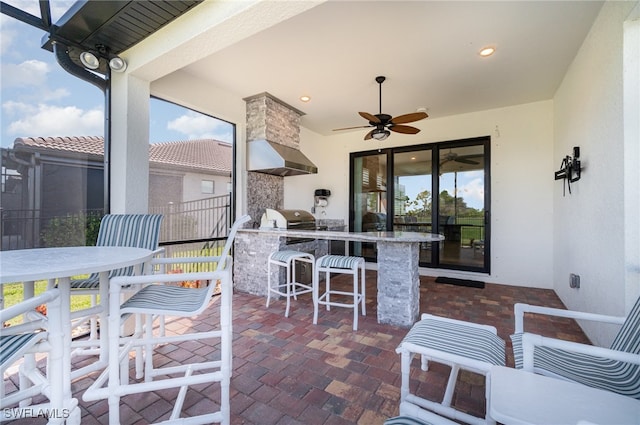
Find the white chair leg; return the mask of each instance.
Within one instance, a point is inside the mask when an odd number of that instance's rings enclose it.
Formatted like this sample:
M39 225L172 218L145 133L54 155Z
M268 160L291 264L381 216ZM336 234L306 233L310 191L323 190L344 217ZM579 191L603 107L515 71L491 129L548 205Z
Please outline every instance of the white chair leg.
M286 276L285 280L286 292L286 302L285 317L288 317L289 313L290 306L291 290L292 285L291 272L291 267L292 261L288 261L286 267Z
M366 317L366 299L365 278L365 265L363 260L361 267L361 303L362 315Z
M314 275L312 284L313 290L312 292L313 296L314 313L313 318L313 325L317 324L318 317L319 301L319 272L316 264L314 268Z
M354 315L353 324L353 330L357 332L358 324L358 306L359 302L358 291L358 274L357 267L353 274L353 317Z
M267 291L267 295L266 308L268 308L270 303L272 285L271 278L271 264L272 264L270 260L268 260L268 265L267 263L268 268L267 277L267 282L268 286Z

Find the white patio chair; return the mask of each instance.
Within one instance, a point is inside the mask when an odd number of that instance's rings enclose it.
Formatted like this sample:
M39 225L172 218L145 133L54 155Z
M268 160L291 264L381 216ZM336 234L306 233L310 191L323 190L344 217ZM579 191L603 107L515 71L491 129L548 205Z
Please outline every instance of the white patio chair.
M490 401L490 370L493 365L505 366L505 342L497 336L497 331L495 327L441 317L423 313L420 320L412 327L396 350L401 356L401 402L407 402L420 408L430 410L442 416L472 424L495 424L488 414ZM441 402L432 401L411 392L410 369L412 360L415 355L420 355L422 371L428 370L428 362L433 361L450 366L451 370L443 398ZM458 375L460 369L467 370L485 376L486 416L482 418L473 416L452 406L453 397Z
M0 391L0 422L10 419L18 419L38 415L40 411L50 414L48 424L80 424L80 414L76 398L71 398L70 389L70 382L65 386L62 370L63 352L63 335L60 306L59 290L52 289L7 308L0 310L0 325L18 316L23 315L23 323L2 329L0 337L0 372L4 375L9 368L22 360L18 367L19 387L7 395L4 380ZM45 374L37 367L35 354L44 354L48 357ZM47 317L33 310L41 304L47 305ZM33 398L40 395L47 399L32 405Z
M614 392L638 399L640 399L640 297L627 317L620 317L543 307L519 303L514 306L515 314L515 334L511 336L516 367L544 375L576 382L589 386ZM532 313L622 325L609 348L600 347L557 339L524 332L524 313Z
M153 250L155 255L159 255L165 250L158 247L160 228L164 216L157 214L107 214L102 218L97 239L96 246L111 246L143 248ZM78 348L72 352L72 356L98 354L100 350L96 349L97 331L97 319L103 308L97 305L97 297L100 293L100 280L99 273L94 273L85 279L72 280L70 284L71 290L71 296L78 295L91 295L91 308L78 310L71 313L72 327L74 329L89 321L90 325L90 333L88 340L74 341L73 346ZM134 266L110 271L109 277L134 275ZM102 292L102 296L107 296L106 288ZM150 270L143 270L142 273L148 273Z
M109 399L109 424L120 424L120 398L126 395L180 387L171 417L162 423L208 424L214 422L230 424L229 392L232 356L231 304L233 287L232 278L232 260L229 255L237 229L250 220L250 216L243 216L236 221L232 227L221 256L212 257L186 258L160 258L152 261L157 264L180 263L198 264L210 270L173 274L163 274L115 277L110 282L110 329L118 329L121 319L131 314L145 315L145 335L139 338L121 337L115 332L110 333L109 350L109 366L82 396L85 401ZM198 331L177 335L153 336L152 316L159 314L177 317L191 317L202 313L210 303L218 281L221 291L219 320L215 320L211 327L219 327L210 331ZM160 344L168 344L213 338L218 338L220 342L211 356L216 355L216 360L197 361L198 357L194 356L191 363L170 363L157 368L153 364L153 350ZM218 411L188 418L180 417L188 386L220 381L221 389L221 398ZM129 354L142 346L145 357L144 382L129 382ZM120 287L133 284L144 284L148 285L119 306ZM200 288L190 288L166 284L182 281L208 281L208 286Z

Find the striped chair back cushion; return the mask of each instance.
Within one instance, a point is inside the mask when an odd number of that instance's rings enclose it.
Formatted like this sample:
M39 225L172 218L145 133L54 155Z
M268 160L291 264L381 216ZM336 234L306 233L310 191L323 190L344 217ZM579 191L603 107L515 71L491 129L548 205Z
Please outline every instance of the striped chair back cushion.
M611 349L637 354L640 354L640 296L636 301L630 312L611 345Z
M99 246L114 246L143 248L155 251L158 247L160 228L163 219L163 215L157 214L108 214L103 217L100 227L96 245ZM133 266L112 271L109 277L131 275L133 272Z

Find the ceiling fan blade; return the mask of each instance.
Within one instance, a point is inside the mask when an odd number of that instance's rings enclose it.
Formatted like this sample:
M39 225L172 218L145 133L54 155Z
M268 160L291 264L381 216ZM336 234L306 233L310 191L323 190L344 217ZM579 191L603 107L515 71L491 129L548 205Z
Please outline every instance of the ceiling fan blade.
M348 130L352 129L369 128L372 126L368 125L366 126L360 126L350 127L334 129L332 131Z
M466 164L477 165L480 163L463 157L458 157L453 160L456 162L462 163Z
M368 133L365 135L364 140L368 140L372 139L373 133L376 130L374 129L372 130Z
M380 119L374 115L371 114L366 112L359 112L359 115L369 121L374 123L379 124L381 123Z
M424 112L414 112L416 113L411 113L402 115L392 118L390 122L394 124L401 124L413 122L427 118L428 116L429 115Z
M416 134L421 131L420 130L420 129L414 127L403 125L391 125L393 126L389 126L389 130L400 133L407 134Z

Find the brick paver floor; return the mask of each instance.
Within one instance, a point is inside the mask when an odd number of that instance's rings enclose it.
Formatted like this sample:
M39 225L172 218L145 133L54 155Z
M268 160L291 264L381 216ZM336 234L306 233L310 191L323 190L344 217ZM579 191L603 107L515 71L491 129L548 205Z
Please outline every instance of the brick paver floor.
M313 308L310 294L306 294L293 301L289 319L284 317L284 300L272 300L270 307L265 309L265 298L236 292L233 301L233 376L231 382L232 424L278 425L291 424L354 424L371 425L380 424L387 418L398 414L400 378L400 359L395 350L408 329L376 323L376 272L367 271L367 316L360 319L358 332L352 332L352 310L334 307L329 311L321 310L317 326L312 324ZM492 325L498 329L499 336L507 342L507 365L514 365L509 336L514 331L513 304L519 302L565 308L553 291L493 284L488 284L482 289L435 283L433 278L421 277L421 312ZM168 417L178 390L166 390L153 393L123 397L121 401L121 419L123 424L148 424ZM485 406L484 377L463 371L459 376L453 405L474 414L483 414ZM584 342L588 341L574 320L527 317L527 331ZM412 386L418 386L421 394L435 400L442 399L448 370L444 365L432 364L428 372L421 371L416 362L412 372ZM80 400L83 425L106 424L108 416L107 401L85 402L81 400L82 392L96 376L92 375L73 382L74 395ZM197 386L189 390L185 404L185 415L217 409L220 388L214 384ZM195 353L206 356L207 346L186 344L179 347L163 347L157 357L184 358ZM168 328L178 332L183 326L207 328L209 316L218 313L215 300L208 312L194 320L182 320L169 323ZM38 424L46 421L22 420L12 424ZM350 284L350 275L333 280Z

